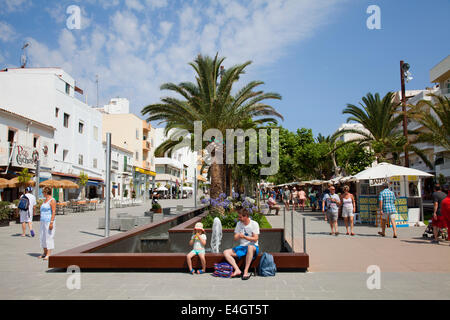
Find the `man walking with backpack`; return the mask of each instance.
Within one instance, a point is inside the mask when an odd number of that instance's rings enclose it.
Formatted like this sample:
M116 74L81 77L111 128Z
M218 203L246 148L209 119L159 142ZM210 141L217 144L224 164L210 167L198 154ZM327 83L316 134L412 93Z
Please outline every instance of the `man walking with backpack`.
M18 207L20 214L20 221L22 225L22 237L26 237L26 224L28 224L31 236L34 238L35 234L32 228L32 222L35 208L36 204L36 199L32 192L32 188L28 186L25 190L25 194L21 197L19 202Z

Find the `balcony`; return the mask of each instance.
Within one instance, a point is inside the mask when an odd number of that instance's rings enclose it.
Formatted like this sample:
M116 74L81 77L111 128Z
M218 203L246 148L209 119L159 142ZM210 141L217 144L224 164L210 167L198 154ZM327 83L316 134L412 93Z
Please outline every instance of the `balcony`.
M150 170L151 166L150 167L150 162L148 161L143 161L142 163L142 167L145 169Z
M123 171L125 172L132 173L133 171L133 167L130 165L124 165Z
M144 151L150 151L150 149L151 145L149 141L142 141L142 147Z

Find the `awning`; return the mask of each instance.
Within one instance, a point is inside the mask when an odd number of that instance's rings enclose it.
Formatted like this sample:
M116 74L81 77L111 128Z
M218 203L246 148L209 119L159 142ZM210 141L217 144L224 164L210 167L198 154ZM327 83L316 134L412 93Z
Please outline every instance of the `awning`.
M156 172L155 172L148 170L138 167L135 167L135 171L140 173L152 176L156 176Z
M98 181L88 180L87 184L85 185L90 186L99 186L100 184Z

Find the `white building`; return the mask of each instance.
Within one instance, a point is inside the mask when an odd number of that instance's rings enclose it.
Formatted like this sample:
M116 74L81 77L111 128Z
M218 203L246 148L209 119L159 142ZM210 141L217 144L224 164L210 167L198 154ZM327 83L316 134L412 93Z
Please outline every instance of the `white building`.
M370 132L366 129L365 129L363 125L359 123L344 123L339 127L337 131L346 130L357 130L362 132L369 133ZM340 136L338 141L340 141L345 142L357 139L362 137L362 135L355 133L346 133L341 136Z
M41 173L40 177L51 177L51 172L54 162L54 156L52 152L55 128L13 112L0 108L0 177L8 179L14 178L16 174L26 168L31 172L35 171L37 164L37 160L39 160ZM2 191L2 200L12 201L18 197L18 188L7 188Z
M52 179L67 179L76 181L82 171L89 176L87 190L87 197L94 197L102 196L102 175L105 163L101 137L102 127L102 117L100 113L75 97L75 92L82 94L82 90L76 86L75 80L61 68L21 68L17 69L5 69L0 72L0 104L8 111L16 113L56 129L54 133L53 143L49 148L53 154L54 160L52 170ZM80 190L71 190L66 192L66 197L72 198L78 197Z
M133 152L121 147L111 144L111 174L110 178L112 186L111 187L111 196L116 199L121 199L129 197L130 193L130 184L133 178L133 167L132 162ZM103 147L106 154L106 143L104 140ZM104 175L106 178L106 171L104 171Z
M197 153L190 151L188 147L185 147L172 152L170 158L167 152L165 157L154 157L156 177L156 185L165 186L169 187L172 191L177 187L185 184L194 188L195 177L195 173L197 166ZM155 128L154 138L155 144L155 148L153 149L152 156L154 156L154 150L161 144L169 138L164 135L164 128ZM173 132L169 131L169 136Z

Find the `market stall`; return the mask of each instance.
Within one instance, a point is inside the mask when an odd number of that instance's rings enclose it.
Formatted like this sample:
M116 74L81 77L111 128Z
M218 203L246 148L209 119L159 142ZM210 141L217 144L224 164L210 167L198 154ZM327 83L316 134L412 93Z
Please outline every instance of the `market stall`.
M384 182L388 182L391 190L394 192L397 199L396 204L398 214L395 217L397 226L402 227L406 227L419 221L423 221L423 210L421 194L421 177L431 177L432 175L422 171L410 168L395 165L383 162L373 167L367 169L353 176L357 181L357 198L360 217L362 223L366 223L375 224L377 220L377 213L379 209L378 194L382 191Z

